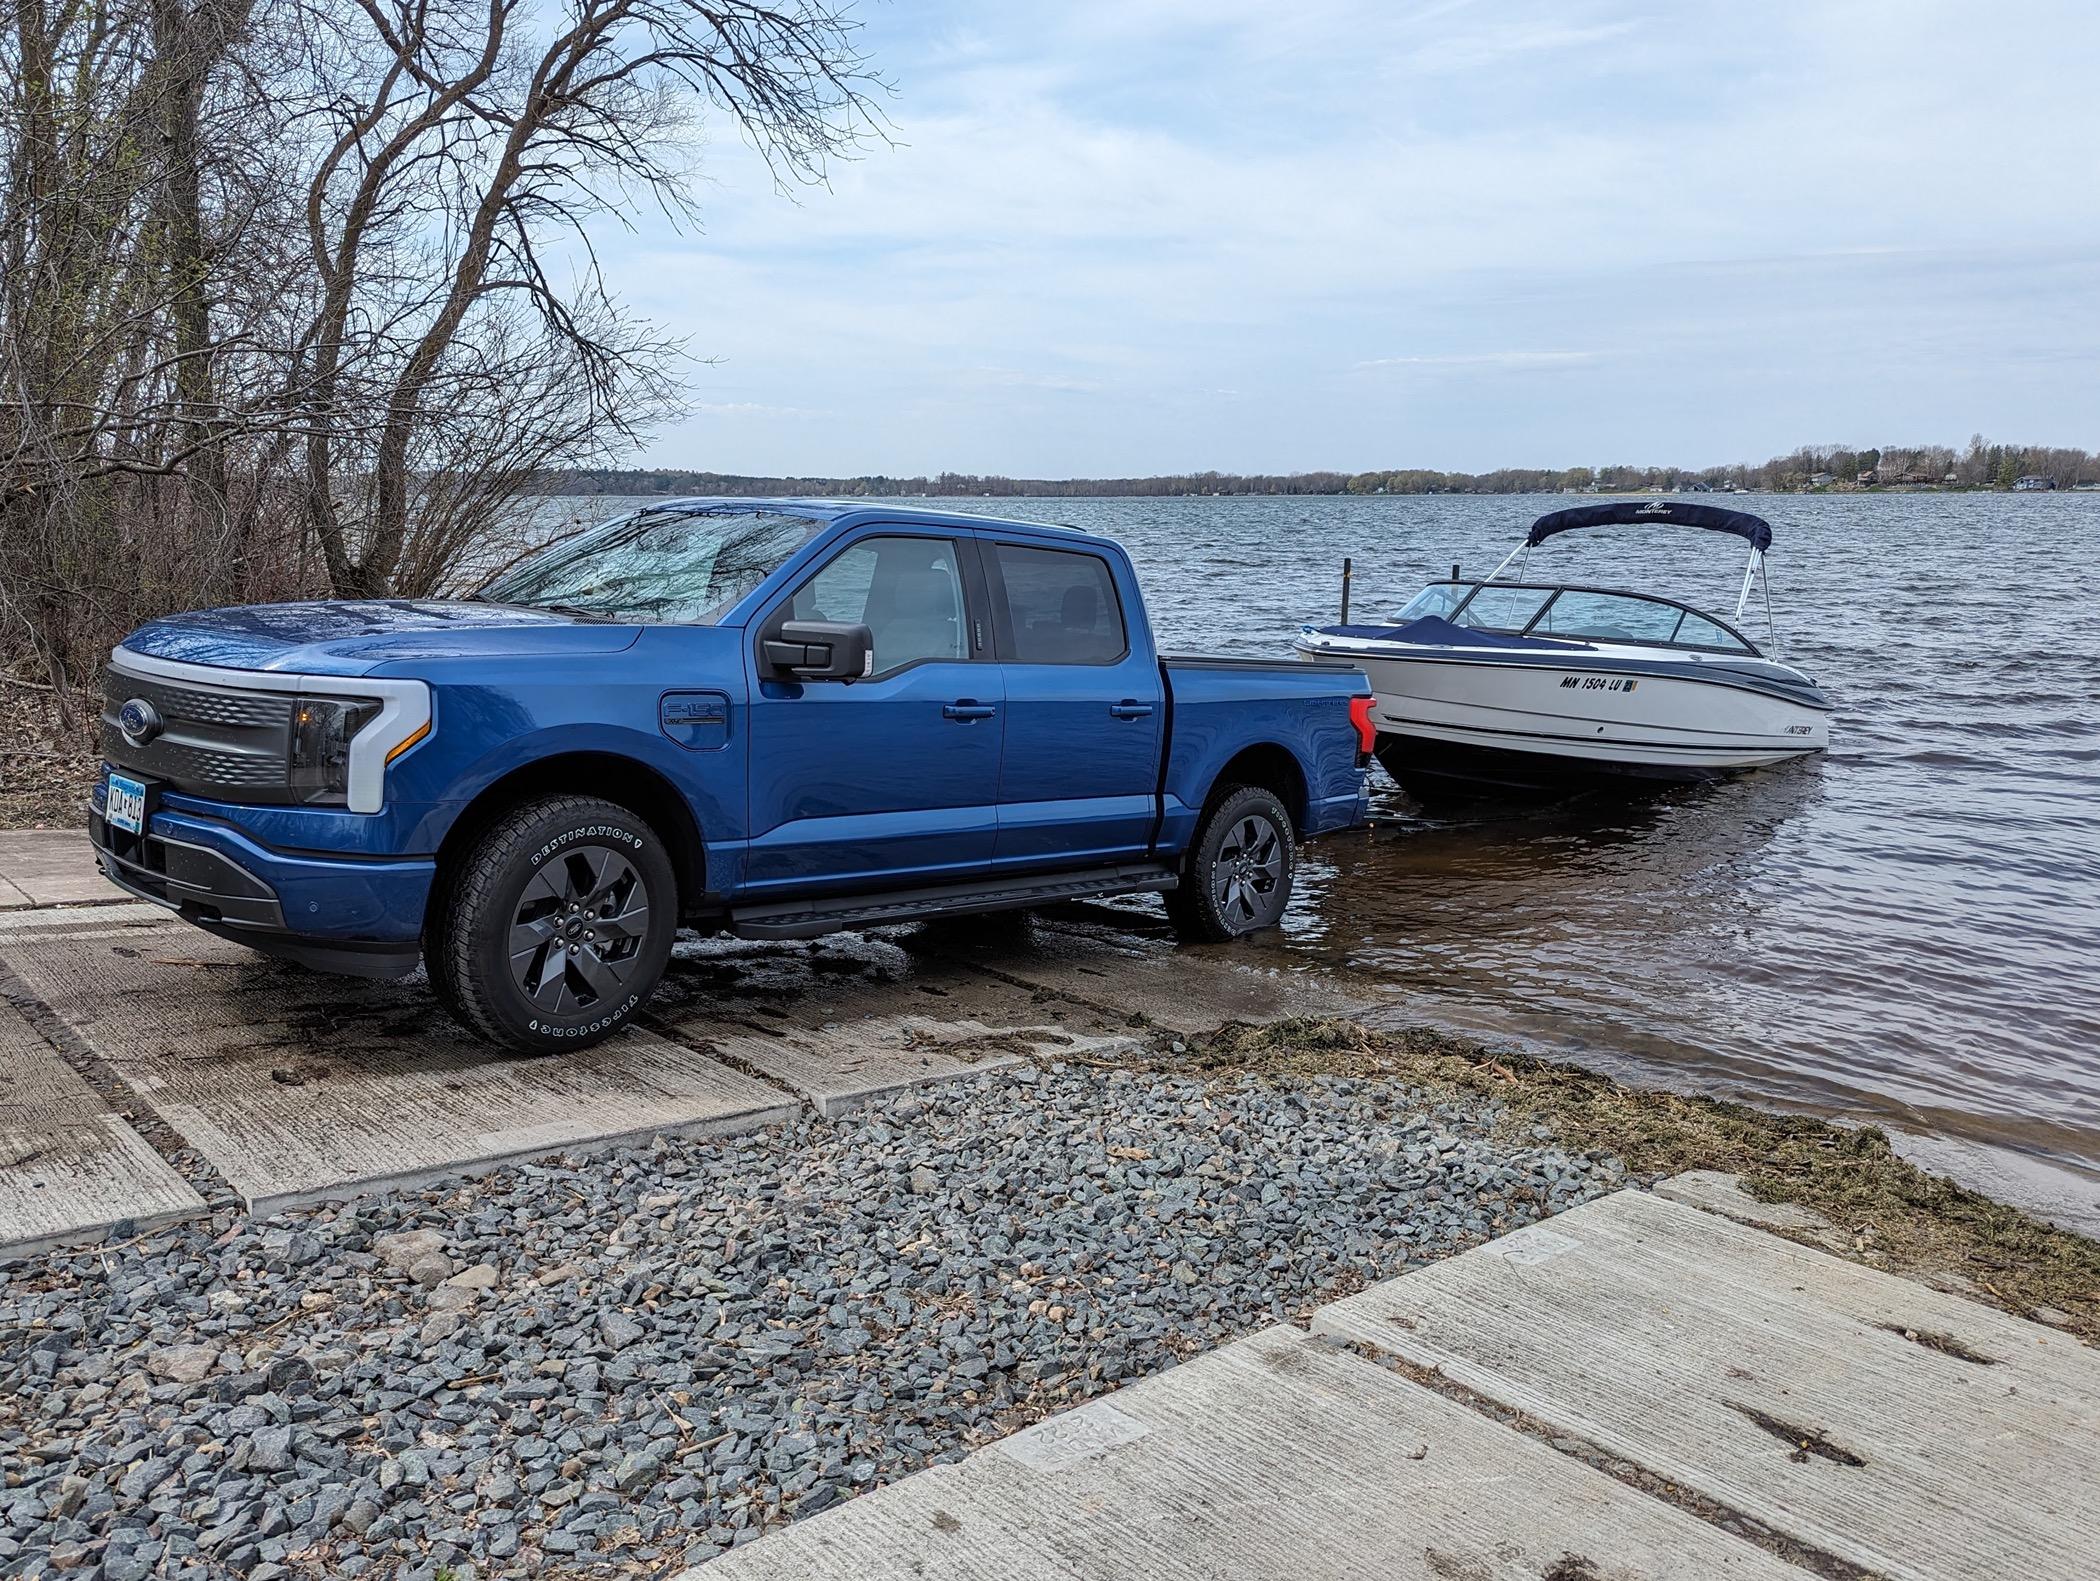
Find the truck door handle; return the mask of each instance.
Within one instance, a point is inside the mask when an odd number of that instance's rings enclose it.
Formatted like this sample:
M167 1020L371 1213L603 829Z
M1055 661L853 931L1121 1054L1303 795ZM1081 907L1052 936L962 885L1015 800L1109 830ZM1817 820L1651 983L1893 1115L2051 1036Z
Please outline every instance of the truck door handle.
M1115 719L1134 720L1151 716L1155 712L1154 704L1133 700L1125 701L1109 704L1109 712Z
M997 711L994 705L976 703L971 700L966 699L944 705L942 711L945 718L960 722L973 722L994 717Z

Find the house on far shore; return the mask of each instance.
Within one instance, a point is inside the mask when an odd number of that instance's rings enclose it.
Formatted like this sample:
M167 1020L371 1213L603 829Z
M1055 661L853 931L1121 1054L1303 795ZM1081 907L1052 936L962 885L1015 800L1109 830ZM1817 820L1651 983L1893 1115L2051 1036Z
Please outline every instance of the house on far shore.
M1810 475L1808 482L1811 487L1828 487L1836 481L1834 474L1826 471L1820 471Z
M2029 475L2018 477L2013 486L2014 491L2054 491L2055 485L2053 478L2041 475Z
M1877 482L1877 471L1872 468L1859 470L1856 479L1857 484L1864 486L1870 486Z

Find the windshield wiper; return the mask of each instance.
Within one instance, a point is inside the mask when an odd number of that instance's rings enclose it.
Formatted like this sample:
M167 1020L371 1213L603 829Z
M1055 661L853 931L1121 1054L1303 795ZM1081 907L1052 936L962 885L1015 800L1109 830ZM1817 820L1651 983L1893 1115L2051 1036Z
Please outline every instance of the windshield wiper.
M561 603L540 603L524 606L530 608L539 609L601 623L611 622L615 616L605 611L576 605Z
M489 604L495 607L552 612L598 623L608 623L614 620L615 616L603 610L565 603L527 603L494 599L477 590L464 595L464 600Z

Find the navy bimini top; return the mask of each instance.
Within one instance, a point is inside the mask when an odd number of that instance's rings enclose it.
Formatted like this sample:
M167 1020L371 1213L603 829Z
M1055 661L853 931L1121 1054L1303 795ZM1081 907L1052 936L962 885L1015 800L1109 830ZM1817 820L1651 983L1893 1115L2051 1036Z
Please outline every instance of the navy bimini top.
M1533 523L1526 539L1527 546L1536 546L1550 537L1569 530L1617 524L1657 523L1694 526L1744 537L1760 552L1769 550L1773 532L1768 522L1752 514L1705 505L1675 501L1646 501L1622 500L1565 509L1542 516Z

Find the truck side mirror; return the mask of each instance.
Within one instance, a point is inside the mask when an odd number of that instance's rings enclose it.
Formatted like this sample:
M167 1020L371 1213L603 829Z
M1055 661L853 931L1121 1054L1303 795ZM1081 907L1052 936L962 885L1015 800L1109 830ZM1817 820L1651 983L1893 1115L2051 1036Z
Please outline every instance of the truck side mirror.
M873 638L868 625L810 621L785 621L761 640L760 655L768 671L800 680L829 680L850 681L865 676L871 669Z

